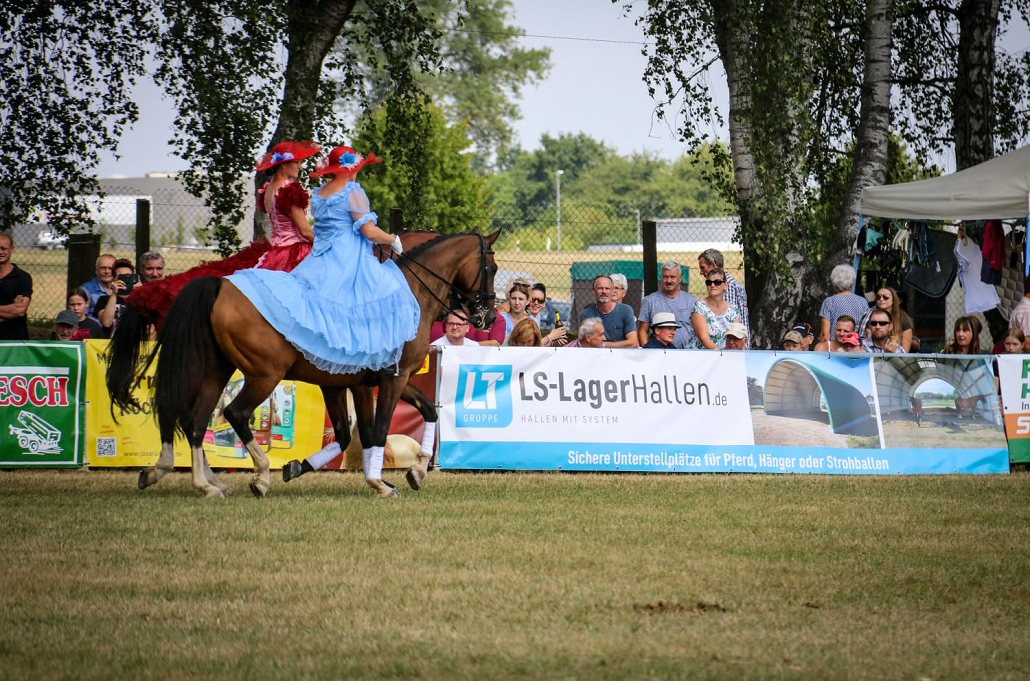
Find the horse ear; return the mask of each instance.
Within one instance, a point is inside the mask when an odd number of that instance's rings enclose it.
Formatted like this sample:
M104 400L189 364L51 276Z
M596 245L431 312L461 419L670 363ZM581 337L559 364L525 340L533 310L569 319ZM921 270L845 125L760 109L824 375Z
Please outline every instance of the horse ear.
M493 245L500 235L502 230L499 229L499 230L483 238L488 245Z
M477 226L475 226L471 232L471 234L479 234L479 227Z

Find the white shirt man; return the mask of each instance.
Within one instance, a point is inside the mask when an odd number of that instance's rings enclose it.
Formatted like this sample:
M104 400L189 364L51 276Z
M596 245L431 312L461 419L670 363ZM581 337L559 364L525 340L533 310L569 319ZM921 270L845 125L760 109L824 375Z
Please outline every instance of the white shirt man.
M453 312L447 316L444 326L445 334L431 343L432 345L440 347L451 346L478 346L479 344L466 337L469 326L468 320Z
M639 320L637 326L637 333L641 346L647 343L650 326L647 320L651 320L655 314L662 312L672 313L680 326L676 331L673 346L678 349L687 348L693 335L690 317L697 299L691 294L681 289L682 273L680 265L674 262L666 262L661 268L661 289L644 297L641 304Z

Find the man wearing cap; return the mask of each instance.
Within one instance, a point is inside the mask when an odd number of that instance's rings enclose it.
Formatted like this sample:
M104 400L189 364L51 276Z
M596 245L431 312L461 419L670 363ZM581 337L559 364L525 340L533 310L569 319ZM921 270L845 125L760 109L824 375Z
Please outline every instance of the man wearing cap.
M891 312L884 309L874 308L869 316L868 327L869 334L861 342L861 346L865 352L880 354L887 353L904 353L904 349L893 339L893 321Z
M27 311L32 297L32 276L10 261L14 251L13 240L10 234L2 233L0 237L0 340L28 340Z
M781 340L781 349L787 351L800 351L803 340L801 333L793 329L789 329L783 336Z
M841 340L839 349L834 350L840 352L864 352L864 350L859 337L857 333L853 332L843 333Z
M676 331L681 325L677 322L674 314L669 312L658 312L652 318L649 326L653 335L643 347L646 349L652 348L663 349L676 349L674 343Z
M682 269L678 263L670 261L663 264L661 268L661 282L659 290L644 297L641 303L639 319L637 323L637 332L641 345L646 344L649 332L649 321L659 312L672 313L680 326L675 335L674 348L681 349L688 347L694 334L690 320L697 298L681 288L682 278Z
M50 340L67 341L73 341L78 330L78 316L72 311L67 309L60 311L54 320L52 332Z
M747 329L743 323L737 322L732 322L727 327L725 333L725 349L730 350L742 350L747 349Z

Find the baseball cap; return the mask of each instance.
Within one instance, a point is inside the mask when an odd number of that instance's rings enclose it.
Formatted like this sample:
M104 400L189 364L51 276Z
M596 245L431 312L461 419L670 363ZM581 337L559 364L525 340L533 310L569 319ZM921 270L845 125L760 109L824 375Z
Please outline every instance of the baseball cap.
M853 345L857 346L861 344L860 338L858 334L854 332L850 332L843 335L841 341L842 345Z
M724 334L739 339L743 339L747 338L747 329L741 322L733 322L728 325Z
M803 343L803 337L801 333L795 330L791 329L786 332L781 340L781 344L784 342L790 341L799 344Z
M79 326L79 321L75 312L66 309L58 313L54 320L54 324L64 324L77 327Z

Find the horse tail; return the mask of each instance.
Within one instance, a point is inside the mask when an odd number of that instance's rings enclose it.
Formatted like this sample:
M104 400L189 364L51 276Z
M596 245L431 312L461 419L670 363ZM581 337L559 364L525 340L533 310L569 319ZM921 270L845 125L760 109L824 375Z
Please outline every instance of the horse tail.
M195 402L211 356L218 351L210 319L214 304L220 290L222 279L218 277L202 277L189 282L176 297L160 330L155 351L159 353L154 378L154 411L162 433L162 439L171 438L178 429L190 440L195 432Z
M106 357L108 364L106 375L106 382L111 398L111 413L116 423L115 406L119 407L123 412L133 407L140 408L139 402L132 393L153 357L152 353L141 360L142 344L149 339L149 324L144 315L132 305L126 304L121 310L115 331L108 346Z

